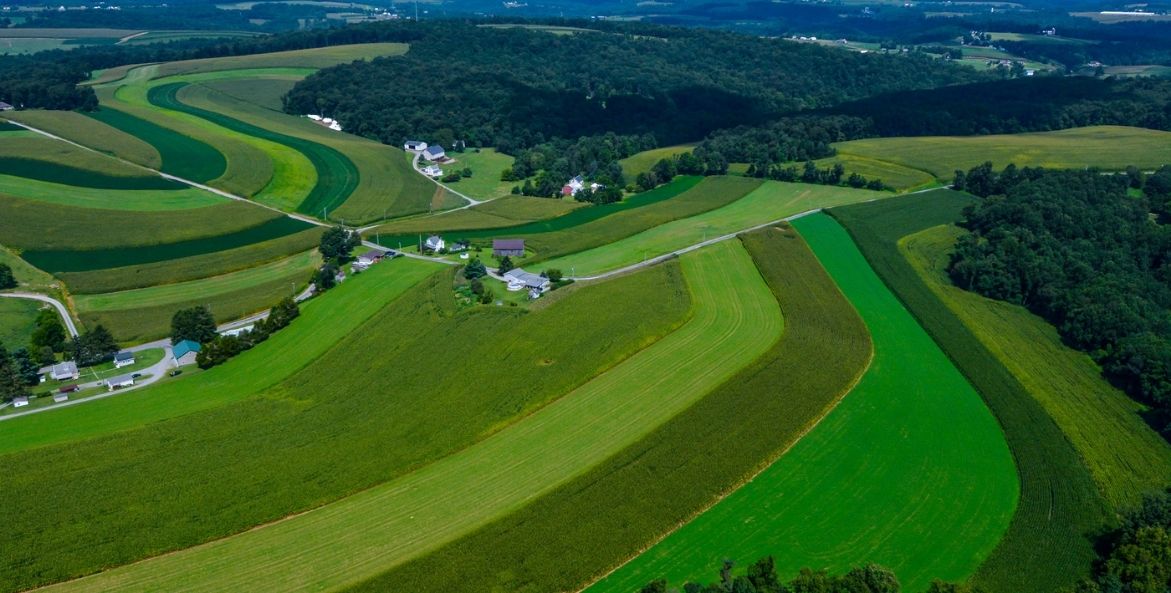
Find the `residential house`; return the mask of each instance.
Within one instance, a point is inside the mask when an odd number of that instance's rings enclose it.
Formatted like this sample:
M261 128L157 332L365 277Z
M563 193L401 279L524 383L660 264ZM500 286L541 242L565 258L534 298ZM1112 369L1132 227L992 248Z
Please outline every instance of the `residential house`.
M440 145L429 145L421 152L424 158L431 161L437 161L445 158L445 151Z
M419 140L407 140L404 144L404 150L409 151L422 151L428 148L428 144L426 142Z
M120 368L131 365L135 363L135 357L134 353L127 351L123 351L116 354L114 358L114 362L115 368Z
M449 248L449 252L453 253L457 253L466 251L470 249L470 242L465 240L460 240L462 241L457 241L451 244Z
M107 384L109 391L113 391L116 389L126 388L134 385L135 380L133 375L128 374L115 377L107 380Z
M551 282L545 277L527 272L519 268L516 268L505 273L503 276L507 284L507 290L514 292L527 289L530 290L530 297L535 290L538 295L549 289Z
M562 196L570 196L575 195L584 188L584 180L582 176L578 175L571 179L562 187Z
M429 165L421 170L424 175L434 178L443 177L443 172L441 168L435 165Z
M373 249L361 255L360 254L355 263L356 267L363 269L381 261L386 254L383 250Z
M438 235L430 235L423 244L423 250L426 251L438 252L445 248L446 244L443 238Z
M184 366L196 363L196 358L201 349L201 345L191 340L184 340L173 346L172 353L174 362L176 366Z
M50 373L51 377L56 380L63 380L78 379L80 376L77 365L74 361L66 361L52 366Z
M524 256L525 248L524 239L493 239L493 255L498 258L507 256L512 257L519 257Z

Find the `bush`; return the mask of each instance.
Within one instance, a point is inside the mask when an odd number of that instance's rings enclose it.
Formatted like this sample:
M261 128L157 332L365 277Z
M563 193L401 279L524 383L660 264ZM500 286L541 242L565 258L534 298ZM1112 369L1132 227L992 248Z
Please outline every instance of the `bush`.
M10 266L6 264L0 263L0 289L5 289L14 288L17 286L17 282L12 271Z

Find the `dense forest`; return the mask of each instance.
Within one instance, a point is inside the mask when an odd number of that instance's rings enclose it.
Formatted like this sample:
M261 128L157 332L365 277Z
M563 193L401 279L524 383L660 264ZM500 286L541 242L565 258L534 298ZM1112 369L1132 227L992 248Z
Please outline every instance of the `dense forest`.
M835 152L832 143L868 137L875 134L872 122L868 119L846 116L798 116L779 119L760 126L743 126L714 132L700 144L704 150L719 153L732 162L750 163L756 171L766 171L773 164L813 160L833 156Z
M829 106L883 92L927 88L988 79L989 75L945 63L925 55L903 56L864 55L805 44L726 33L625 24L595 23L600 32L561 36L516 27L499 28L451 22L424 22L402 28L419 34L407 56L352 63L322 70L297 85L286 98L286 110L291 113L321 112L342 120L348 129L395 145L412 136L431 138L447 131L471 145L533 146L555 138L575 138L612 132L624 135L652 133L660 144L694 141L717 129L761 123L791 112Z
M1171 245L1171 226L1164 225L1171 191L1171 167L1166 167L1149 179L1133 168L1128 174L1106 175L1098 171L1053 171L1008 167L999 175L987 164L957 175L956 186L987 199L966 211L963 226L971 231L958 241L948 270L956 285L993 298L1021 304L1054 324L1068 345L1090 353L1116 385L1154 408L1148 419L1156 428L1171 436Z

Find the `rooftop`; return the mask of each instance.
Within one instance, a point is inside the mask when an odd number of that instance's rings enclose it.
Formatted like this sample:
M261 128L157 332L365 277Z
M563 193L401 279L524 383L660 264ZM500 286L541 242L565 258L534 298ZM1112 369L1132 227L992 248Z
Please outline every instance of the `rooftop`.
M524 250L524 239L493 239L493 250Z
M201 348L200 344L191 340L183 340L173 346L173 356L177 359L182 357L191 352L200 352Z

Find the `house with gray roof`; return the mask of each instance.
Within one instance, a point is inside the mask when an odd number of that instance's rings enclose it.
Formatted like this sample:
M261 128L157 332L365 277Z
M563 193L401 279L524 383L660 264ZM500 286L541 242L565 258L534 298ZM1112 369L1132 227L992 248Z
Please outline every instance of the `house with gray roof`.
M520 257L524 256L525 248L525 244L524 239L493 239L493 255L498 258L507 256L512 257Z
M76 362L72 361L65 361L60 363L53 365L50 371L50 376L56 380L63 380L78 379L80 375L78 369Z
M548 278L527 272L522 269L516 268L505 273L503 276L507 284L507 290L514 292L527 289L531 291L538 291L540 294L549 289L551 284Z
M135 380L133 375L128 374L111 378L106 381L109 391L113 391L116 389L126 388L134 385Z
M440 145L429 145L421 152L424 158L431 161L437 161L445 158L445 150Z
M123 351L116 354L114 358L114 362L115 368L120 368L131 365L135 363L135 357L134 353L127 351Z

